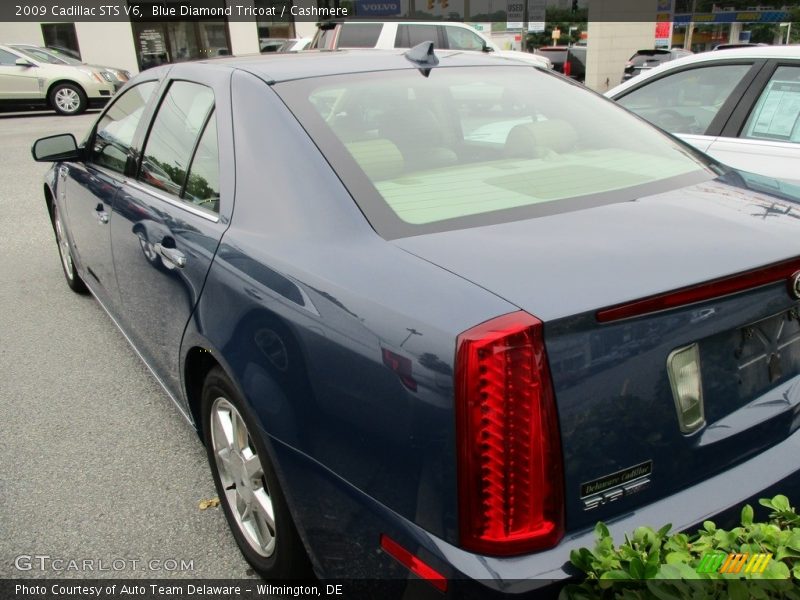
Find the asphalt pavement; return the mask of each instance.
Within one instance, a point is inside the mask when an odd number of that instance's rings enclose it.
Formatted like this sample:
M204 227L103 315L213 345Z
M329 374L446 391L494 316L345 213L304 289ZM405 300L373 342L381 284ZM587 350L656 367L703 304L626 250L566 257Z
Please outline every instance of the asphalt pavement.
M28 113L18 116L0 113L0 380L0 577L174 577L241 578L254 576L235 545L220 507L199 510L199 502L216 496L203 448L195 433L92 296L77 296L65 284L42 192L42 177L48 165L33 162L29 150L35 138L71 131L80 141L97 115L91 113L75 117Z

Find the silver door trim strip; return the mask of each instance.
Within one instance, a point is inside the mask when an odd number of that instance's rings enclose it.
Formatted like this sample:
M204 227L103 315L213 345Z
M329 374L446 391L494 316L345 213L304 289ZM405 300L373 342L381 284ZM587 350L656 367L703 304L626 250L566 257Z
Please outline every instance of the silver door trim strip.
M130 179L126 179L125 184L130 186L135 189L176 207L215 223L219 222L219 216L208 212L202 209L180 200L176 200L168 196L146 187L139 183Z

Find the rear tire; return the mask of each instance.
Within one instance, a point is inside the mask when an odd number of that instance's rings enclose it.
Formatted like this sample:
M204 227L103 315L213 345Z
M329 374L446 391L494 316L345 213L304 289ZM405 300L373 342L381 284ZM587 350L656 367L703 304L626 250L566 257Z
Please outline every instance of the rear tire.
M53 226L55 234L63 271L67 284L73 292L80 294L86 294L88 290L85 284L77 272L69 242L57 205L53 202Z
M230 380L221 368L216 367L209 372L203 388L202 399L203 434L210 466L219 498L235 540L248 563L265 579L289 579L311 577L311 571L305 550L295 527L284 496L256 422Z
M86 110L88 102L86 94L80 86L70 83L61 83L54 86L51 90L49 96L50 103L56 112L60 114L69 116L79 114Z

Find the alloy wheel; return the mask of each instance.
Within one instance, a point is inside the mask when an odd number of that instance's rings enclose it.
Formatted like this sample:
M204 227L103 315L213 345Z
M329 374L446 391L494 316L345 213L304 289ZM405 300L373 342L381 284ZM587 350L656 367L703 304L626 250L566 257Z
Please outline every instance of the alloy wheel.
M241 532L253 550L261 556L269 557L275 552L276 536L275 513L261 462L244 420L236 408L225 398L219 397L214 400L211 409L211 439L214 457L227 504Z
M58 108L65 113L72 113L77 111L81 103L81 99L77 91L71 88L66 87L62 87L55 92L54 100Z

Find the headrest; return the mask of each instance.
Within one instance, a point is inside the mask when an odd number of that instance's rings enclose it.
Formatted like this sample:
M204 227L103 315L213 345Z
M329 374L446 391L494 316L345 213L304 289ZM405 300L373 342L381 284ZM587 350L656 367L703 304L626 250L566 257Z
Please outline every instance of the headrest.
M550 120L517 125L512 128L506 139L504 153L507 157L520 158L536 158L544 156L551 152L562 153L567 152L573 149L578 140L578 134L571 124L563 120L554 119Z
M405 167L403 156L397 146L387 139L376 139L363 141L349 142L344 144L357 163L369 178L374 181L394 178L400 175Z

